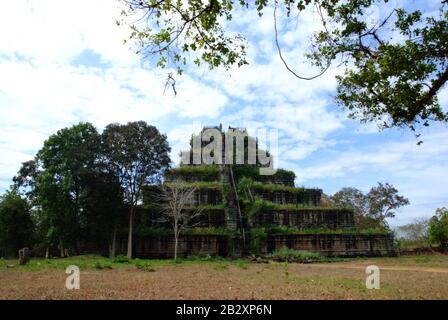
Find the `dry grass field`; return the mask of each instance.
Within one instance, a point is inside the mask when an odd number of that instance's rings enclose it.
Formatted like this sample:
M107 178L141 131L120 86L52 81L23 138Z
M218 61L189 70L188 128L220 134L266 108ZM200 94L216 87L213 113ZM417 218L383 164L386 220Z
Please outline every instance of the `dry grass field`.
M28 266L17 266L15 260L0 260L0 299L448 299L448 255L429 255L427 256L405 256L397 258L386 258L352 259L329 263L300 264L270 263L253 263L243 260L230 261L226 260L182 260L180 264L169 260L134 260L128 263L117 263L104 258L93 256L86 256L61 259L34 259ZM79 265L81 272L81 290L66 290L65 285L65 267L71 264ZM365 267L373 264L381 268L381 288L377 290L368 290L365 286Z

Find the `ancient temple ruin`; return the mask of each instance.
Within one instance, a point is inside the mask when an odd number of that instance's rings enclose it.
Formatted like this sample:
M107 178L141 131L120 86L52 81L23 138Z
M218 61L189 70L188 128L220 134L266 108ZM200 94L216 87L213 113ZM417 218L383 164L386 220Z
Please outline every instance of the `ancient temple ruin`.
M193 149L183 155L192 163L183 164L167 171L164 176L163 185L169 188L170 184L181 183L187 184L195 188L195 192L189 201L192 208L199 206L203 207L202 215L194 222L194 227L185 231L180 238L179 247L179 254L183 256L203 255L239 256L247 254L265 254L284 246L295 249L316 252L326 256L387 256L396 254L392 235L385 232L368 232L358 229L355 224L354 213L351 209L324 205L321 200L322 190L295 186L295 172L279 169L273 175L260 175L259 170L264 165L257 162L251 164L245 159L243 164L226 164L224 160L217 163L193 163ZM138 211L137 225L134 236L134 256L141 258L156 258L173 257L174 240L169 222L162 218L157 202L157 195L160 191L160 186L146 186L142 204ZM257 139L249 137L244 129L228 129L245 137L244 147L247 153L250 140L258 152ZM235 135L230 139L220 127L208 127L218 132L222 144L235 145ZM201 140L200 149L206 148L207 143L217 139L215 134L214 138L209 135L206 142ZM118 249L124 252L126 247L126 240L124 236L119 242ZM200 134L192 137L192 142L204 133L205 127ZM232 154L233 160L238 155Z

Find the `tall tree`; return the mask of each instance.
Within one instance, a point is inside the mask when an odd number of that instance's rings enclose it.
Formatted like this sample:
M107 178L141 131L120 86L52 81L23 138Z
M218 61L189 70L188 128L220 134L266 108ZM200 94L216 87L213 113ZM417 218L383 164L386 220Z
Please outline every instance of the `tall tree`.
M115 258L116 246L117 230L120 223L126 222L123 221L125 209L123 205L123 193L120 185L118 184L117 177L109 172L103 172L101 164L98 171L89 176L81 198L81 204L83 211L83 229L85 237L94 240L98 243L102 243L103 241L107 241L109 245L109 258Z
M42 167L42 172L38 178L38 187L39 201L43 211L47 216L50 225L49 236L58 238L61 255L65 255L64 248L73 245L78 252L77 243L81 230L81 196L89 177L94 171L100 143L100 137L94 126L89 123L80 123L69 128L65 128L60 130L45 141L43 147L36 156Z
M248 46L242 34L228 28L238 9L243 12L253 11L263 16L267 8L274 9L272 20L275 32L274 36L279 56L288 71L300 80L312 80L327 70L333 62L346 69L342 76L338 76L337 102L348 109L351 117L359 119L363 122L374 121L383 128L394 127L409 127L414 130L417 124L429 125L430 120L448 122L448 114L440 105L437 96L448 80L448 1L439 0L437 9L415 10L404 7L390 7L389 0L270 0L242 1L222 0L197 1L152 0L122 0L124 19L118 23L131 23L130 39L136 42L139 52L156 58L158 67L176 67L181 75L185 65L191 61L198 65L205 63L211 68L247 65L246 52ZM278 17L299 17L306 10L313 13L320 25L316 28L310 51L305 55L318 69L315 75L303 75L292 67L282 54L277 25ZM379 11L378 21L371 21L372 17L366 12ZM175 85L173 74L169 74L167 84Z
M0 253L4 249L5 255L16 255L18 250L26 246L30 246L34 227L29 203L25 199L20 196L15 188L13 188L0 197Z
M102 157L101 161L107 166L108 170L116 176L123 191L123 198L129 209L129 225L127 254L128 258L132 258L132 247L133 221L136 207L141 197L142 187L146 184L160 181L162 173L169 167L170 163L169 153L171 149L169 147L166 135L160 134L156 127L149 125L143 121L130 122L125 125L115 124L111 124L106 127L102 134Z
M361 219L367 214L368 210L368 203L364 194L358 189L350 187L345 187L333 195L331 198L336 205L343 207L348 207L353 208L355 217L355 221L358 225L361 223Z
M100 160L100 137L92 125L82 123L71 128L64 128L47 140L35 159L23 163L17 175L13 179L15 188L28 198L36 217L36 246L44 245L47 249L47 255L51 246L56 245L61 248L61 255L64 255L63 244L71 244L78 238L94 240L98 243L107 239L110 245L110 257L114 256L117 227L123 211L122 191L117 179Z
M409 204L409 200L403 196L399 194L397 189L392 185L388 183L378 183L377 187L372 187L367 194L355 188L343 188L332 196L334 203L340 206L351 207L354 211L356 223L362 227L387 226L386 218L395 218L396 210L401 207Z
M442 250L448 250L448 208L445 207L437 209L435 215L430 219L429 226L429 233L431 242L440 246Z
M404 240L409 243L414 245L423 246L428 246L429 242L429 219L425 218L420 218L413 221L414 222L401 226L397 227L396 231L397 233L397 239Z
M378 183L377 187L372 187L366 196L368 201L368 209L369 207L368 215L373 218L378 220L384 223L386 218L391 218L395 217L396 211L397 209L410 203L407 198L399 194L397 189L392 185L388 183Z

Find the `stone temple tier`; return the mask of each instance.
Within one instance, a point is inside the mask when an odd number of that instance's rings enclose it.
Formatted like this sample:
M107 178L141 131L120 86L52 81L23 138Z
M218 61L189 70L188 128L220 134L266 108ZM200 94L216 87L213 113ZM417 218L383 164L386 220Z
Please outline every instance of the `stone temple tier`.
M385 230L361 230L356 224L353 209L330 206L321 202L322 190L314 188L295 187L295 174L291 171L279 169L272 175L259 175L260 163L251 164L246 161L249 141L254 142L258 151L258 140L248 136L246 129L229 128L226 133L220 127L206 127L197 135L192 135L191 144L199 138L201 151L206 149L209 141L215 142L222 138L221 145L237 145L237 141L229 140L243 137L245 154L243 164L226 164L221 161L217 164L182 164L165 172L163 184L167 189L180 183L196 188L193 194L188 200L189 208L203 207L202 215L194 221L194 227L185 231L179 241L178 254L182 256L199 255L240 256L247 254L266 254L282 247L311 251L327 256L392 256L397 254L393 236ZM143 197L143 203L138 210L133 245L134 257L145 258L156 258L173 257L174 239L170 223L164 219L157 203L161 186L147 185ZM117 240L118 251L125 252L127 243L125 231ZM214 136L207 134L204 142L205 131L213 129ZM193 157L193 149L184 153ZM228 135L229 131L235 136Z

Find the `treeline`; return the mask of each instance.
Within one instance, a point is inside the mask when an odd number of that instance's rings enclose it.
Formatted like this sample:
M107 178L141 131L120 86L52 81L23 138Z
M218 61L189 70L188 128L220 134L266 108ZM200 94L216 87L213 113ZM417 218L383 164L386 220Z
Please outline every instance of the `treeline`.
M400 246L409 249L431 247L437 247L444 251L448 251L448 208L443 207L437 209L432 217L428 219L426 218L420 218L416 219L411 223L399 227L395 230Z
M377 186L371 188L366 194L355 188L343 188L331 196L324 196L322 201L331 205L335 205L354 208L355 223L359 228L364 229L383 227L390 229L387 223L386 219L395 217L398 209L409 204L409 200L403 196L399 194L397 189L392 185L388 183L378 183ZM430 219L422 218L417 219L413 222L394 229L398 243L402 248L423 247L429 247L434 246L444 250L448 250L448 209L444 207L437 209L434 215Z
M46 256L56 249L62 257L67 255L69 249L79 254L78 244L81 239L90 239L108 241L110 257L114 257L117 232L120 226L127 225L128 237L127 256L132 257L132 236L135 211L140 199L142 187L146 184L156 183L161 180L163 173L170 165L169 153L170 149L166 135L160 133L157 128L141 121L124 124L109 124L101 134L91 123L80 123L69 128L62 129L48 138L32 160L23 163L9 190L0 198L0 246L2 255L15 255L18 249L27 246L46 252Z

